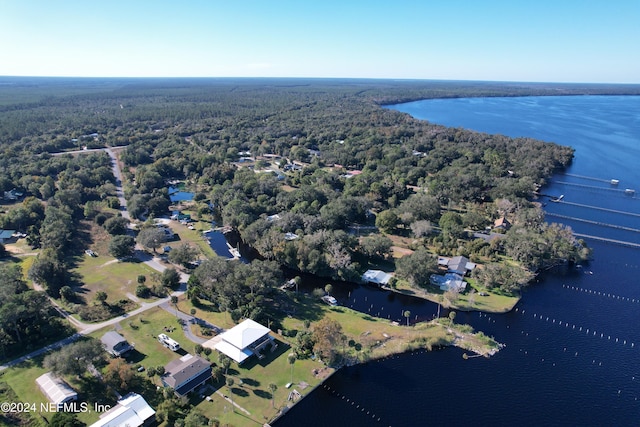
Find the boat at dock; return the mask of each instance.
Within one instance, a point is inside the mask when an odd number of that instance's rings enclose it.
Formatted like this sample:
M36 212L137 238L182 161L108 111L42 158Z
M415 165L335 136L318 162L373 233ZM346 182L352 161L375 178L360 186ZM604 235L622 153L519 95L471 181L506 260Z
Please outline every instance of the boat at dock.
M333 297L329 295L326 295L321 298L325 303L326 303L331 306L337 306L338 304L337 300Z

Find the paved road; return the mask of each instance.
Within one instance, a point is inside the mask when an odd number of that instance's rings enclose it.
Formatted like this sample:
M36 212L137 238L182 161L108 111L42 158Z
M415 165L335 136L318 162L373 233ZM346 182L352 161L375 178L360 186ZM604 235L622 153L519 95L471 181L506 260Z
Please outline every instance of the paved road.
M103 322L94 324L85 323L71 316L53 300L52 301L57 310L79 330L79 332L69 337L47 346L0 366L1 371L52 350L58 349L75 341L79 338L101 329L114 325L130 317L144 312L155 307L167 304L170 300L170 296L150 303L142 302L140 307L130 312ZM116 178L116 193L120 199L122 214L123 217L130 219L129 213L126 209L126 201L124 197L122 186L122 176L117 159L111 148L102 149L82 150L73 152L59 153L54 153L51 155L78 154L100 151L106 151L112 159L112 166L114 175ZM167 268L159 258L151 256L139 248L136 248L135 257L157 271L162 272ZM185 293L189 275L185 273L180 273L181 279L180 288L170 295L180 297ZM202 339L191 334L193 337L186 336L191 340L199 344Z
M193 342L197 344L203 344L208 341L208 339L204 339L197 336L192 333L190 326L192 324L200 324L208 327L214 330L219 333L222 329L201 319L199 319L191 315L185 313L178 310L174 307L168 302L167 302L160 305L161 308L170 313L175 315L182 320L182 328L186 338Z

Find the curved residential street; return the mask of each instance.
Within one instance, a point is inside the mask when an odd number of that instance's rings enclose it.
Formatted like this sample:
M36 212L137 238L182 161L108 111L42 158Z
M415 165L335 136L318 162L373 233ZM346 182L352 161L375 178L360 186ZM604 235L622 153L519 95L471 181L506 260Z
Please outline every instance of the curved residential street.
M170 307L171 296L150 303L146 302L139 302L140 307L128 313L99 323L85 323L72 317L53 300L51 300L54 306L79 332L71 336L30 353L0 366L1 371L47 352L60 348L73 342L82 336L90 334L96 331L116 324L132 316L137 315L158 306L174 314L176 309ZM121 211L123 217L131 219L126 207L122 185L122 174L115 154L111 148L83 150L61 153L56 153L52 155L75 154L81 154L99 151L104 151L108 153L112 160L113 173L116 180L116 193L120 201ZM158 272L162 272L167 268L159 258L150 255L137 246L134 256L139 260ZM185 321L183 327L186 338L198 344L202 344L205 340L194 335L189 328L189 323L196 321L194 317L181 312L177 311L179 317ZM170 295L180 297L185 293L189 275L181 272L181 280L179 289ZM216 325L206 324L211 328L221 331Z

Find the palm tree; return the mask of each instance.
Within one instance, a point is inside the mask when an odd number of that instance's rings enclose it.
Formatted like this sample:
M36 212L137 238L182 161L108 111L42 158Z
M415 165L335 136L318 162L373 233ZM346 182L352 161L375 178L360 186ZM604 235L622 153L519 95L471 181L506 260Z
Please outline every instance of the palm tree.
M293 352L289 354L287 359L289 364L291 365L291 376L290 383L293 383L293 368L295 363L297 359L297 357L296 353L293 353Z
M403 312L404 316L405 318L406 316L407 322L407 326L409 326L409 318L411 314L412 313L408 310L407 310Z
M333 288L334 287L330 284L326 284L324 289L328 296L331 292Z
M173 304L176 311L176 317L178 317L178 308L177 310L178 297L174 295L173 294L170 298L171 303Z
M229 394L231 401L232 407L232 409L235 413L235 408L233 402L232 396L232 392L231 388L234 384L234 382L233 378L228 376L226 379L226 384L229 389Z
M274 383L270 383L268 386L271 392L272 396L272 407L274 407L274 404L275 392L277 389L277 385Z

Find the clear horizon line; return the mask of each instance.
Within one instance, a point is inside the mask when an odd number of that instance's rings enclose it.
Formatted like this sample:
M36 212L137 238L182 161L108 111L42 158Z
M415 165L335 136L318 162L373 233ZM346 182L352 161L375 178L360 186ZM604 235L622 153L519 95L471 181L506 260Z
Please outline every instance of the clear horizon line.
M167 80L176 79L245 79L280 80L284 79L333 80L366 80L389 81L407 81L460 82L493 83L548 84L587 85L630 85L635 86L640 85L640 82L591 82L569 81L549 81L504 80L462 79L432 78L412 78L382 77L329 77L317 76L313 77L309 76L97 76L63 75L0 75L0 79L5 78L35 78L58 79L112 79L116 80L131 79L162 79Z

